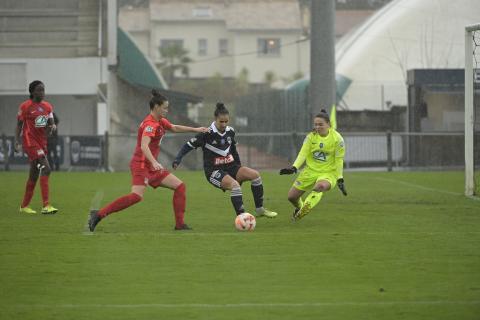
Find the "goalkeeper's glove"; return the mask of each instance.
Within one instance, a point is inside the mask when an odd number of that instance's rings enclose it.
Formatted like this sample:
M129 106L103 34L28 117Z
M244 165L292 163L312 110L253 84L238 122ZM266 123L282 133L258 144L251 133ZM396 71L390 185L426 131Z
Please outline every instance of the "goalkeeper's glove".
M337 184L339 189L345 197L346 195L347 197L347 193L343 178L341 178L337 180Z
M288 174L288 175L297 173L297 168L293 166L292 167L286 168L281 169L279 173L280 175L284 175Z

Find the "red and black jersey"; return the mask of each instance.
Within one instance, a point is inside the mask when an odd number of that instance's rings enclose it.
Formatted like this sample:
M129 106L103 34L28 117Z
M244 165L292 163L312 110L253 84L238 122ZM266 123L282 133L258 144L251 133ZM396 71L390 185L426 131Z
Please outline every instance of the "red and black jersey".
M35 102L29 98L21 104L17 116L17 120L22 121L23 125L22 130L23 146L27 148L30 147L40 147L45 149L47 144L47 130L48 119L53 119L53 107L48 101Z
M209 171L219 169L226 169L235 165L241 165L239 156L236 149L235 132L233 128L228 126L223 133L219 132L214 123L212 123L207 133L200 133L186 143L192 148L197 148L201 147L203 151L203 162L205 171Z
M141 148L141 141L143 136L148 136L152 138L149 144L149 148L154 158L157 158L160 151L160 144L162 139L166 132L166 130L170 130L172 128L172 124L165 118L163 118L157 121L154 117L150 114L143 120L139 127L137 137L137 142L135 150L133 156L131 160L131 166L138 168L152 168L151 164L144 154Z

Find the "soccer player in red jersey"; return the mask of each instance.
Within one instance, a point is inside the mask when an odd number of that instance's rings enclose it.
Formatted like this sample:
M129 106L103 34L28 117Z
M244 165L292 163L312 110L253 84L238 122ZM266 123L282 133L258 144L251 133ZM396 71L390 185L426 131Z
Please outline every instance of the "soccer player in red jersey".
M40 176L40 185L43 204L41 214L55 214L58 210L49 204L49 176L51 171L50 166L46 157L47 151L47 136L57 129L53 120L53 108L51 104L44 100L45 94L45 89L44 84L40 81L36 80L29 84L30 99L26 100L20 105L17 117L17 125L15 135L15 149L18 153L21 149L27 154L30 164L30 171L23 200L19 211L23 213L34 214L38 212L29 207L30 202L39 176ZM22 144L20 141L20 135L22 135Z
M170 123L165 117L168 112L169 104L168 100L162 95L155 90L152 90L152 97L149 104L151 112L143 121L140 125L138 130L136 147L130 163L130 168L132 176L132 185L130 193L117 199L99 210L91 210L88 223L90 231L93 232L97 224L103 219L110 214L127 208L141 201L145 190L148 184L153 188L162 187L174 190L173 199L173 206L175 217L175 230L187 230L191 229L188 225L184 223L184 218L186 198L185 194L186 188L184 183L174 175L164 168L157 160L160 149L160 144L166 130L174 132L195 132L199 133L209 131L204 127L194 128Z

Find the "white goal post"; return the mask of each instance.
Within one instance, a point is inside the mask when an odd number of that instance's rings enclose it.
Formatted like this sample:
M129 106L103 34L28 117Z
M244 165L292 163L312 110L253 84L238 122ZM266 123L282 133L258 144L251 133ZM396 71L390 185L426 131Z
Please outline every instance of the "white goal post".
M476 190L475 179L474 147L474 125L475 121L474 96L474 49L473 44L474 40L473 37L475 31L480 31L480 23L471 25L465 27L465 195L469 196L473 196Z

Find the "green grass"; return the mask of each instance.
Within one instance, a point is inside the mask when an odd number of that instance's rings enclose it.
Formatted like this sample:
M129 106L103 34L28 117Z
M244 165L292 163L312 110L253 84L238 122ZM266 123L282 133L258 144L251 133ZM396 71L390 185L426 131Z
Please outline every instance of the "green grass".
M129 191L130 178L128 173L54 173L51 177L51 201L62 213L52 216L18 214L27 172L0 173L0 319L310 319L480 319L480 201L463 197L463 172L397 173L348 173L345 178L349 196L344 198L338 190L330 191L308 217L295 224L290 222L291 207L285 198L293 177L281 177L273 173L263 173L267 207L280 213L274 220L258 219L256 231L249 233L237 232L233 226L234 216L228 195L208 185L202 173L181 171L177 175L187 183L187 222L196 229L191 232L174 232L170 189L147 190L144 201L101 222L93 235L84 232L88 209L98 191L103 191L102 205ZM246 208L252 211L253 203L249 185L243 185ZM31 205L40 208L39 185Z

